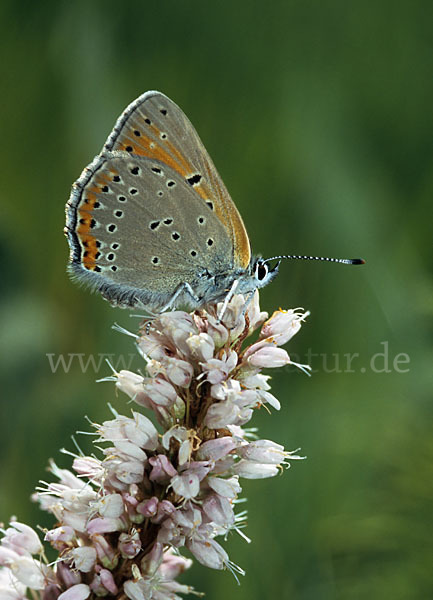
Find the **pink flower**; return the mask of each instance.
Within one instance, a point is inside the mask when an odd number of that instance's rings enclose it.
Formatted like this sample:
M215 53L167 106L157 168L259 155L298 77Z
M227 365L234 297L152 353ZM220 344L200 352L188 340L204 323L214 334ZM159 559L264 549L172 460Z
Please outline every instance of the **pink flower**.
M301 326L301 322L304 320L308 313L300 313L295 310L291 310L285 311L280 309L274 312L272 316L265 322L261 330L260 337L262 339L266 338L270 341L274 341L278 346L280 346L288 342L299 330Z
M101 565L110 570L112 570L117 566L118 562L118 554L117 549L113 547L108 539L104 535L100 534L93 534L91 540L93 546L96 550L98 561Z
M175 440L180 444L178 452L178 461L179 465L183 465L190 460L194 447L194 438L192 433L184 427L180 427L179 425L175 425L164 434L162 438L162 445L168 452L170 449L171 440Z
M143 480L144 472L144 460L134 459L120 452L114 448L109 448L104 451L108 456L104 462L111 484L117 489L123 489L128 485L141 482Z
M87 531L89 534L91 536L95 534L109 533L117 531L121 531L125 529L126 525L122 519L114 518L101 517L90 520L87 525Z
M290 363L290 359L286 351L269 343L260 347L255 351L249 354L247 361L250 366L261 368L272 368L281 367ZM260 343L258 341L257 347Z
M171 481L171 484L174 492L180 496L188 500L197 496L200 490L200 481L197 475L193 473L184 473L184 474L173 477Z
M90 572L93 568L96 562L97 554L95 548L91 546L83 546L74 549L69 552L68 559L72 560L75 568L80 571L86 573Z
M105 474L104 469L100 461L92 457L76 457L73 461L73 468L76 473L80 476L86 477L91 480L100 482Z
M165 361L165 368L167 377L172 384L185 388L189 386L191 382L193 374L193 366L187 361L176 358L168 357Z
M174 403L177 396L175 388L166 380L161 376L157 376L157 377L147 381L144 385L143 394L140 394L133 399L139 404L152 409L155 405L163 407L171 407Z
M203 510L210 522L216 523L218 525L223 526L229 529L235 523L235 517L231 501L225 497L217 494L212 494L206 498L203 504Z
M260 310L259 301L259 293L257 289L253 295L252 299L248 307L247 313L249 318L249 327L250 333L254 331L268 318L268 313Z
M104 497L97 503L98 509L99 514L103 517L108 518L114 518L119 517L123 514L125 509L122 495L115 493L113 494L108 494Z
M37 560L29 556L23 556L17 555L15 559L7 562L5 565L11 570L15 578L22 584L35 590L42 590L47 583L49 574L49 569Z
M220 383L228 377L229 373L233 371L237 365L238 360L238 356L236 352L230 349L227 353L223 352L221 358L222 359L212 358L200 364L206 377L206 381L212 384Z
M12 572L9 568L0 568L0 597L3 600L27 600L26 586L18 581L15 577Z
M58 600L86 600L90 595L91 591L88 585L80 583L73 586L66 591L62 593L58 596Z
M73 528L69 526L61 526L54 529L48 531L43 539L50 542L57 548L62 548L74 540L75 532Z
M147 500L140 503L137 507L137 511L144 515L144 516L148 518L153 517L156 513L158 508L159 500L154 496Z
M143 392L144 377L142 376L126 370L122 370L116 374L117 381L116 382L116 387L123 392L127 394L130 398L134 398L139 394Z
M3 546L13 549L20 554L39 554L42 550L42 545L38 536L32 528L24 524L14 520L11 520L10 527L6 530L5 535L2 541Z
M113 576L111 572L107 569L101 568L98 564L95 568L95 574L93 579L89 586L92 591L98 596L103 596L107 595L107 592L112 595L116 595L118 592L118 588L116 584Z
M119 541L118 546L120 552L123 558L132 559L138 554L142 547L138 530L132 530L131 533L121 533L119 537Z
M192 559L187 559L179 555L175 555L171 549L170 549L164 553L162 562L159 570L164 579L169 579L173 580L177 577L192 565Z
M285 452L283 446L268 440L257 440L259 441L254 441L238 449L238 454L249 461L268 464L281 464L290 453Z
M204 361L210 360L213 356L215 347L214 342L212 338L209 334L203 332L198 334L190 336L186 341L187 344L190 350L190 352L193 358L199 361Z
M237 443L232 436L227 436L207 441L207 442L202 443L197 452L197 458L200 460L210 460L215 461L220 459L224 457L236 447Z
M150 481L154 481L160 484L167 484L173 476L178 475L176 470L165 455L160 454L156 456L149 459L149 463L152 467L152 470L149 476Z
M71 587L81 582L81 575L71 564L67 564L63 561L59 561L57 565L57 569L56 574L58 583L62 589Z
M208 484L211 489L215 491L218 495L234 500L242 490L241 486L239 484L238 477L237 475L228 479L224 479L219 477L210 477L208 480Z
M208 333L212 338L216 349L223 347L227 342L229 337L229 333L227 329L220 320L211 314L207 314L207 320L200 319L199 329ZM195 317L196 323L199 319Z
M198 561L205 566L214 569L223 569L228 565L229 561L228 555L221 545L213 539L209 538L205 535L201 535L198 533L188 540L186 544L188 548Z
M232 531L239 533L245 519L245 511L235 513L242 490L240 480L272 477L301 457L270 440L251 439L251 431L244 428L256 410L265 404L279 410L281 404L270 392L269 378L260 369L290 364L289 355L280 346L290 340L300 327L305 315L298 311L276 311L270 319L260 310L257 291L251 299L235 295L222 312L223 303L193 312L176 311L153 317L143 325L140 336L133 336L143 361L143 375L123 370L107 378L146 412L134 411L125 417L112 410L114 418L93 426L97 433L96 446L102 453L102 459L92 456L74 456L73 472L50 462L50 471L57 481L44 484L37 494L41 507L53 515L57 526L45 533L45 539L57 552L59 558L48 567L37 533L26 525L13 520L0 543L0 597L6 600L25 600L27 596L40 600L85 600L90 597L120 596L134 600L178 600L181 594L193 593L193 589L175 580L193 562L177 553L186 547L201 564L212 569L230 568L233 573L243 574L242 569L230 561L227 552L219 541ZM246 338L260 327L259 339L248 347Z
M246 460L241 460L233 467L233 471L241 477L248 479L260 479L265 478L272 477L278 474L279 470L278 465L270 464L264 464L253 462Z

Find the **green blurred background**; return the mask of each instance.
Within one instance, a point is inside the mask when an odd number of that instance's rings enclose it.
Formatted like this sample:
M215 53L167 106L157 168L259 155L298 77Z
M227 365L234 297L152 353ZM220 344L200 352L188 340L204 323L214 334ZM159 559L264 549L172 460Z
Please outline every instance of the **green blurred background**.
M290 368L273 374L273 390L284 406L277 416L261 411L253 422L264 435L292 449L299 447L309 457L279 478L247 482L250 546L234 536L226 544L232 559L248 571L239 588L228 573L212 572L197 564L185 579L207 594L207 598L324 600L341 599L424 599L433 597L431 387L431 335L427 320L432 308L431 260L433 172L433 6L430 0L360 2L291 0L271 2L234 1L31 1L3 0L0 5L1 157L1 243L0 345L1 353L0 520L7 520L12 513L28 523L51 523L28 499L50 456L66 467L70 461L57 450L64 446L72 450L71 433L88 428L84 415L98 422L109 416L107 401L121 411L130 410L111 385L94 383L109 372L108 367L82 372L76 359L69 370L52 371L46 354L93 353L134 354L133 341L111 330L114 321L133 329L137 324L127 314L72 284L65 273L68 250L63 234L64 206L72 183L100 149L122 109L144 90L160 89L179 104L194 123L244 218L255 252L361 256L368 261L365 267L294 262L281 265L279 278L260 295L263 309L304 306L313 314L287 348L302 363L309 358L315 372L312 379ZM359 353L348 373L345 354ZM88 438L79 438L86 453L92 448ZM132 368L143 366L136 357Z

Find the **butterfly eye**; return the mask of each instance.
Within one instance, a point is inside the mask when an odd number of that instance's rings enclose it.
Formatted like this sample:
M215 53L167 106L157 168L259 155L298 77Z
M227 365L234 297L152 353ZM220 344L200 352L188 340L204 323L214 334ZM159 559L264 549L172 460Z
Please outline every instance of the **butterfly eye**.
M267 265L261 262L257 262L255 269L255 276L258 281L263 281L266 277L268 273L268 269Z

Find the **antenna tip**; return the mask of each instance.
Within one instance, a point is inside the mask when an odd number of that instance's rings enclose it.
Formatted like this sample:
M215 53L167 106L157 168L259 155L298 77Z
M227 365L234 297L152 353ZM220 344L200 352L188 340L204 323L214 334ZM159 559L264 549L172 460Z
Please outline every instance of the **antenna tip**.
M357 258L355 259L350 259L350 263L354 265L357 265L364 264L367 262L363 259L361 258Z

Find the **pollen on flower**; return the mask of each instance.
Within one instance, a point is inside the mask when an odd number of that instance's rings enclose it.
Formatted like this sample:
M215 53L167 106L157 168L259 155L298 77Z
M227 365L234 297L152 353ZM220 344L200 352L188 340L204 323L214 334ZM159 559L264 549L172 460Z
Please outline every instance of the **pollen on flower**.
M263 368L274 368L291 363L288 353L282 348L299 330L307 314L299 309L275 311L271 317L260 310L257 291L249 304L242 296L233 296L220 320L221 305L208 307L190 314L180 311L165 313L144 323L138 336L133 336L139 353L144 358L143 375L124 370L108 378L141 409L126 415L113 414L113 418L94 426L99 456L76 456L71 470L62 469L51 461L50 470L56 481L42 484L35 495L42 509L52 514L55 522L52 529L45 532L45 540L58 553L59 559L47 564L37 532L13 519L0 544L0 585L8 598L24 599L28 593L34 599L82 600L104 596L141 600L153 598L168 600L196 592L189 586L175 581L193 562L180 553L185 548L201 564L213 569L229 569L236 578L243 570L231 562L226 551L216 538L225 539L229 531L236 531L249 541L240 528L245 520L245 511L235 514L236 502L242 490L239 480L272 477L301 457L273 441L256 439L246 427L256 409L264 405L279 410L281 404L270 392L269 377L261 372ZM246 338L259 329L256 343L248 345Z

